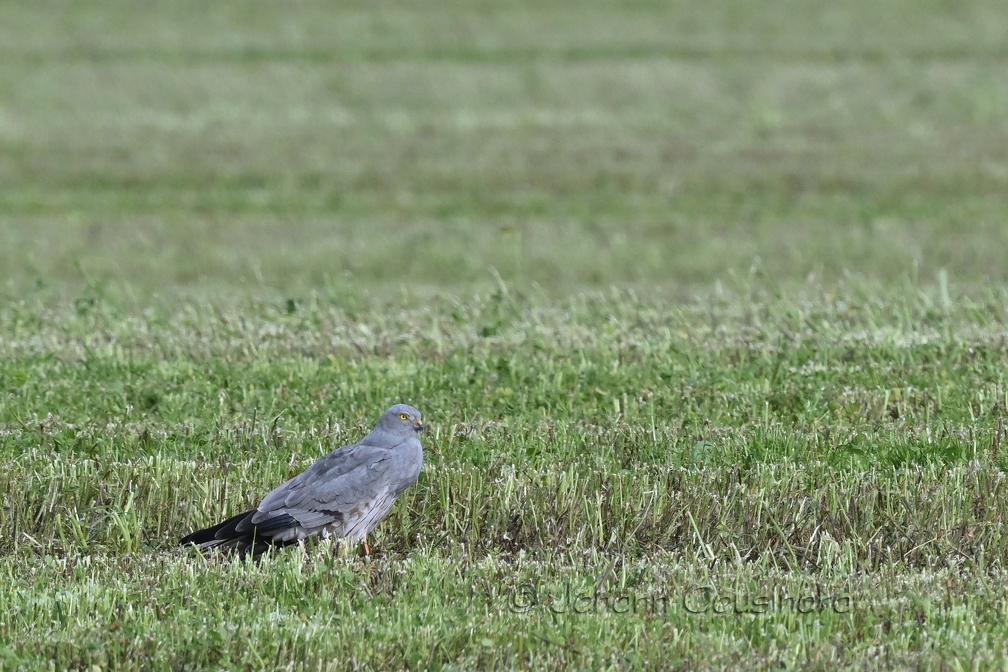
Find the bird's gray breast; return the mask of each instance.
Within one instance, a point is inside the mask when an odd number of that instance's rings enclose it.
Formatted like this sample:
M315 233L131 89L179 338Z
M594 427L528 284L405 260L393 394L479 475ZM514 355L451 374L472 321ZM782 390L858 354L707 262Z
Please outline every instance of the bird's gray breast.
M392 492L397 496L416 481L422 468L423 458L422 446L415 435L395 448L391 457L392 461L389 475Z

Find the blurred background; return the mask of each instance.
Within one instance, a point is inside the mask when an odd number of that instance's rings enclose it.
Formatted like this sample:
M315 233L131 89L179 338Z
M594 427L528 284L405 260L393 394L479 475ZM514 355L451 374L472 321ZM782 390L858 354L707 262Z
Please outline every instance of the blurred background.
M851 273L885 283L946 273L962 286L1004 283L1008 242L1008 12L1000 0L776 1L649 2L597 1L193 2L122 3L87 1L68 3L0 3L0 291L12 297L36 293L72 296L89 287L141 301L176 294L297 296L307 291L461 293L502 280L558 294L611 285L690 292L754 267L780 284L830 283Z

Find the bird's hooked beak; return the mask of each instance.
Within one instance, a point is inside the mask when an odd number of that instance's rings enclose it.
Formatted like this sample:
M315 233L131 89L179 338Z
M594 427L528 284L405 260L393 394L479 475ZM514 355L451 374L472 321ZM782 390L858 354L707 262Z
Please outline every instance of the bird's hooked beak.
M417 418L415 426L414 424L414 430L418 433L423 432L425 429L422 419Z

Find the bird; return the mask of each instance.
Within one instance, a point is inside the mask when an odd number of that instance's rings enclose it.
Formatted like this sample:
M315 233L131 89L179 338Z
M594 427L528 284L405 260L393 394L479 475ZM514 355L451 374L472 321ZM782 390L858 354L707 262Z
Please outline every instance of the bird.
M217 548L257 557L271 548L292 545L310 537L346 539L352 543L363 541L365 554L371 554L366 538L389 512L400 495L417 480L423 463L423 450L418 435L425 430L420 411L406 404L395 404L383 413L372 431L357 443L343 446L322 457L301 473L268 493L255 509L233 516L216 525L196 531L180 539L180 546L194 545L205 553Z

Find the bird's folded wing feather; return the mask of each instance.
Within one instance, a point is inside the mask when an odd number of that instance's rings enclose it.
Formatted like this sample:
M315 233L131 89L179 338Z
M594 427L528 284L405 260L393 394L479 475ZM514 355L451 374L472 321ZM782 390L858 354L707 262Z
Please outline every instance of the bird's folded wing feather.
M334 451L318 461L301 474L278 487L263 499L252 518L251 523L258 525L281 516L290 516L303 528L315 528L340 520L354 508L371 501L388 488L387 481L390 464L390 449L357 444Z

